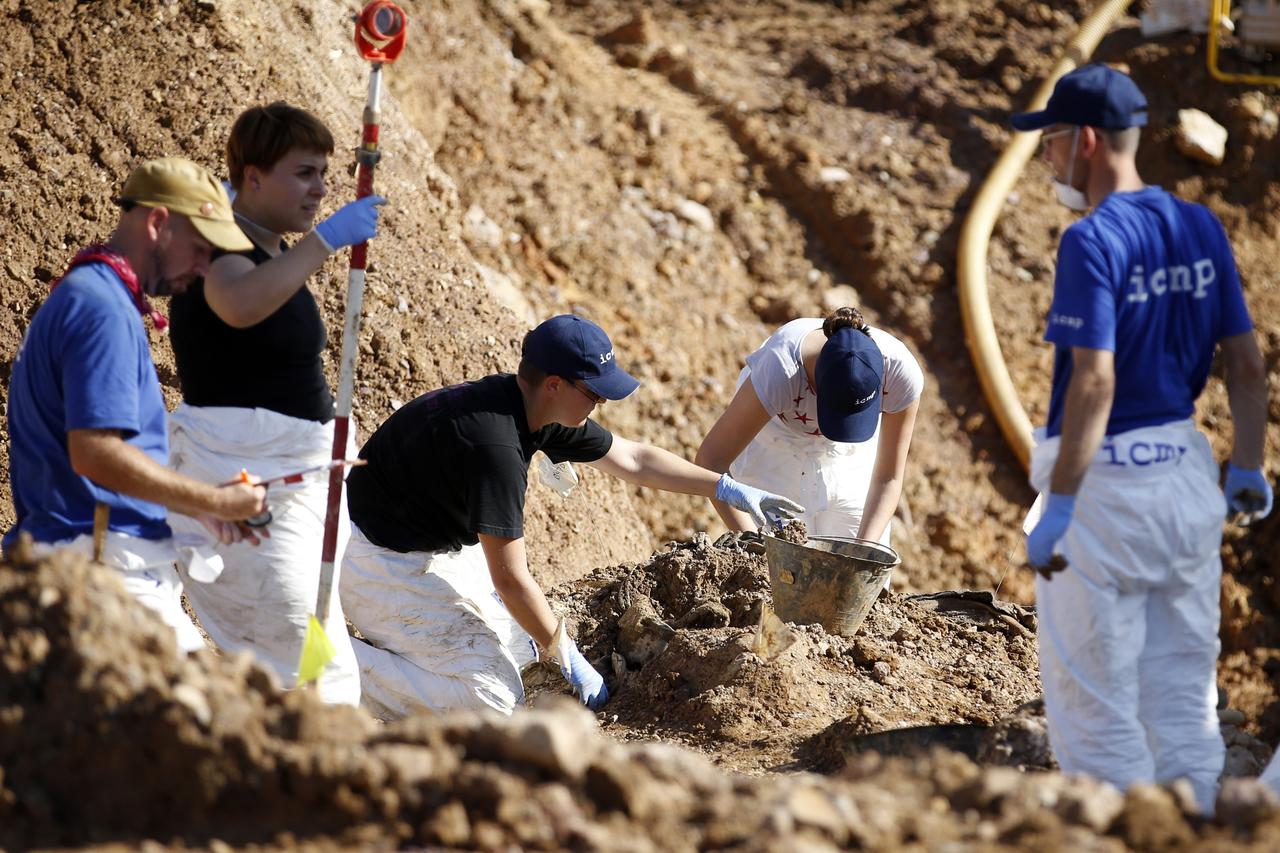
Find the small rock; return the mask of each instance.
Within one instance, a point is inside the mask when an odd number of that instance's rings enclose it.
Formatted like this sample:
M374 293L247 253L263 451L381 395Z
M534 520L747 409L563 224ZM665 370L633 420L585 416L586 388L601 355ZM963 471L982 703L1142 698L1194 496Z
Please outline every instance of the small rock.
M729 609L719 601L705 601L694 607L678 620L675 627L694 629L710 629L726 627L730 624L731 616Z
M432 839L450 847L465 847L471 838L471 827L465 806L460 802L453 800L443 805L424 823L423 827Z
M1063 792L1055 808L1056 813L1065 821L1084 826L1098 833L1105 833L1124 809L1124 795L1110 785L1083 780L1074 780Z
M691 199L680 199L673 205L673 213L705 232L711 232L715 230L715 220L711 211L705 206Z
M651 599L642 596L624 612L618 623L617 649L632 666L642 666L651 661L665 650L671 638L675 633L675 629L662 620L654 608Z
M852 179L852 174L845 169L840 167L823 167L819 173L819 179L822 184L834 184L845 183Z
M1222 773L1224 777L1255 777L1262 771L1263 763L1255 754L1246 747L1241 745L1230 745L1227 750Z
M1275 111L1268 109L1263 112L1259 120L1259 126L1263 137L1268 139L1272 138L1280 127L1280 118Z
M1236 709L1228 708L1223 708L1218 711L1218 717L1220 724L1227 725L1239 726L1243 725L1246 719L1244 713Z
M1125 807L1117 822L1120 838L1132 848L1141 849L1170 849L1190 846L1195 836L1170 792L1154 785L1138 784L1130 787L1125 794Z
M885 683L891 678L892 670L890 664L884 661L876 661L872 667L872 676L878 683Z
M635 111L633 120L636 129L644 133L650 141L657 141L663 134L663 123L660 113L654 110L642 108Z
M1179 123L1175 133L1175 143L1179 151L1189 158L1213 165L1221 165L1225 156L1225 146L1228 134L1227 130L1202 111L1195 109L1185 109L1178 112Z
M628 22L603 35L600 40L605 44L646 46L657 44L660 39L652 14L648 8L643 7Z
M1247 831L1280 810L1280 798L1264 784L1255 779L1242 779L1228 778L1223 780L1216 807L1215 816L1218 821L1237 830Z
M1194 788L1188 779L1180 778L1168 784L1167 789L1184 816L1198 815L1200 811Z
M191 685L184 683L180 683L173 688L172 695L174 700L189 709L201 727L207 727L212 720L212 713L207 699L201 691Z
M489 217L478 204L472 204L465 213L463 219L463 227L464 235L476 242L494 248L501 245L503 238L503 229Z
M484 745L485 752L523 762L572 779L580 779L595 758L595 754L603 742L598 738L598 725L594 714L568 699L540 708L529 709L504 719L488 719L478 727L476 741Z
M398 399L393 398L389 400L389 404L392 411L397 411L404 406L404 402Z
M1237 104L1238 113L1243 117L1254 120L1261 119L1267 108L1265 96L1261 92L1253 91L1241 94Z
M796 823L813 827L825 832L839 842L847 835L847 824L839 811L826 793L810 787L800 787L791 792L787 802L788 810Z

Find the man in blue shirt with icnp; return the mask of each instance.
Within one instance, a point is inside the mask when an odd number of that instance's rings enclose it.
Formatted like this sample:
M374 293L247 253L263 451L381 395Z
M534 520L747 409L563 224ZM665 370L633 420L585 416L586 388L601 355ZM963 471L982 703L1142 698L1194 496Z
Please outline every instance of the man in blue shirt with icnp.
M1267 399L1265 372L1224 228L1209 210L1142 183L1135 163L1141 128L1147 121L1147 100L1127 75L1094 63L1060 78L1045 110L1013 116L1017 130L1044 130L1042 141L1060 200L1072 209L1092 212L1063 233L1057 260L1054 295L1045 338L1057 348L1048 420L1032 456L1031 483L1042 495L1028 520L1028 557L1037 570L1040 663L1051 744L1064 772L1089 774L1125 789L1131 784L1190 779L1202 811L1212 812L1225 753L1215 710L1222 522L1228 510L1258 519L1270 511L1273 491L1262 473ZM1222 351L1235 433L1224 496L1210 445L1193 423L1195 401L1204 387L1216 350Z
M148 298L179 293L208 269L213 248L235 251L251 247L235 223L225 191L206 170L184 159L169 158L145 162L129 177L118 200L122 210L109 242L80 250L35 315L13 364L9 396L10 474L17 521L3 539L7 551L23 533L31 536L40 551L61 545L96 555L121 573L125 588L174 628L180 648L191 650L203 645L200 634L181 608L181 586L173 565L176 554L165 508L200 518L219 540L258 539L237 523L265 509L265 489L240 483L222 488L190 479L169 469L166 412L150 351L144 316L163 329L165 319L152 308Z

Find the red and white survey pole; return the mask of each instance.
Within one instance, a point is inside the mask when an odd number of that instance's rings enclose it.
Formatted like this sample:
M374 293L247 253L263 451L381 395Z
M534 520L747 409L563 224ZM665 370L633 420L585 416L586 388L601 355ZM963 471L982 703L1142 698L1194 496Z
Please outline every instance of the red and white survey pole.
M404 49L408 16L391 0L373 0L360 12L355 25L355 44L362 58L371 63L371 72L363 119L361 143L357 155L357 199L372 195L374 169L380 157L379 143L382 66L395 61ZM308 628L300 662L298 679L300 684L317 678L334 654L323 631L332 591L345 466L335 464L329 473L329 486L322 550L322 563L313 622ZM335 463L346 458L364 288L368 245L366 241L352 247L350 261L332 455Z

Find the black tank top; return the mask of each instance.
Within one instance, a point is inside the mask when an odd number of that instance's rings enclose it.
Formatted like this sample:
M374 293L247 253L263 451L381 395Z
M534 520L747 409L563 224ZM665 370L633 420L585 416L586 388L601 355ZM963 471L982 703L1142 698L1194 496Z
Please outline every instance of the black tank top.
M328 423L334 416L334 401L325 379L321 357L328 337L316 302L305 283L286 303L258 324L240 330L225 323L210 308L205 297L203 280L197 280L183 293L170 299L170 335L183 399L188 405L263 408L296 418ZM256 245L252 251L237 253L260 265L272 257Z

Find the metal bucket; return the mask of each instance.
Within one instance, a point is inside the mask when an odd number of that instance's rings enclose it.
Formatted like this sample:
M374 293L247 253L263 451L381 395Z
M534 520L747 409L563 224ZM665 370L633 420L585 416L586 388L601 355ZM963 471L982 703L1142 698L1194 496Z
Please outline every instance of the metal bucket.
M775 612L784 621L802 624L819 623L830 633L850 637L856 634L894 568L901 564L901 559L895 551L875 541L840 537L812 537L802 545L765 535L765 550L770 573Z

